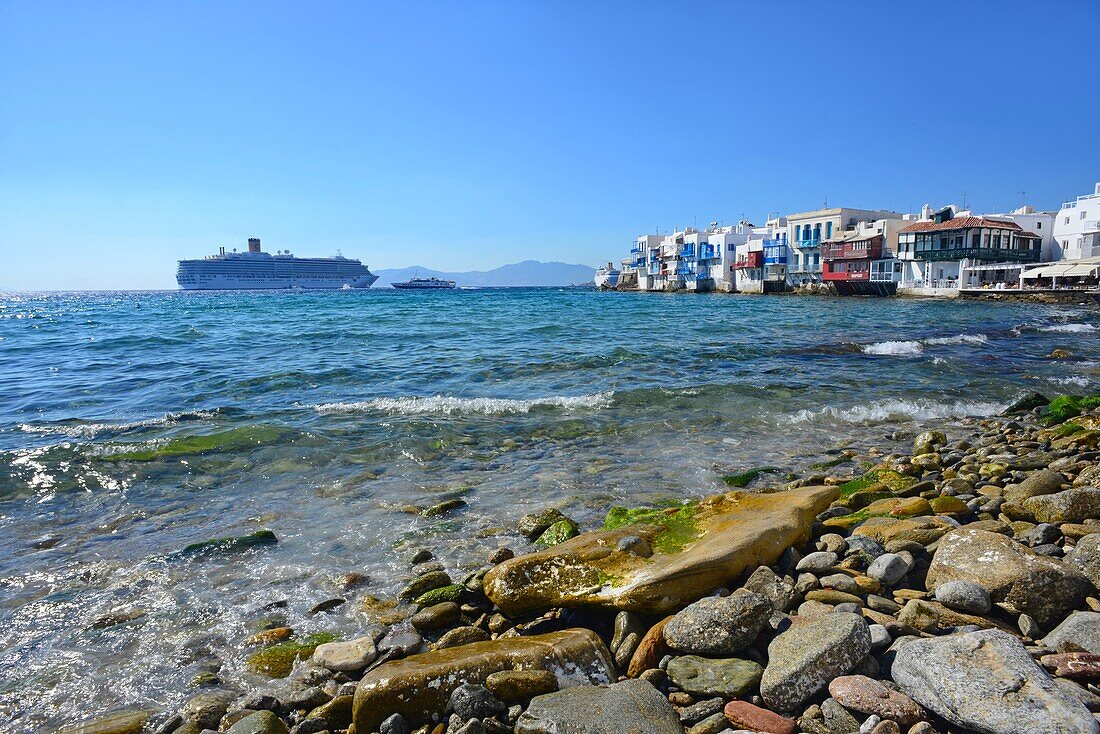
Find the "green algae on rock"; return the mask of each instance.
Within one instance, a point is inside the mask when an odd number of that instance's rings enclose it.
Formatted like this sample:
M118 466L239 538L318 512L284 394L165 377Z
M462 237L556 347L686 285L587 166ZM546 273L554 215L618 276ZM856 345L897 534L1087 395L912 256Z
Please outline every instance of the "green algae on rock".
M736 491L671 508L636 511L613 509L603 530L583 534L558 546L505 561L485 574L484 593L507 614L516 616L552 608L588 605L659 615L679 608L736 579L744 570L774 563L789 546L806 540L815 517L839 495L837 486L817 486L766 494ZM631 535L641 538L655 550L648 559L618 548L621 540Z
M267 426L245 426L211 434L173 438L150 447L141 447L135 444L130 450L104 455L103 459L109 461L129 461L146 462L162 459L204 454L215 452L232 452L280 442L297 433L286 428Z
M572 521L568 517L553 523L542 532L534 542L539 545L550 546L557 545L579 534L579 527Z
M309 658L318 646L336 640L336 635L329 633L316 633L297 640L282 642L259 651L251 655L247 660L248 666L252 671L271 678L283 678L289 675L295 663L300 660Z
M237 553L253 548L278 544L277 536L271 530L263 529L244 536L225 537L212 539L191 544L172 555L178 558L192 558L216 555Z
M366 673L356 687L353 706L353 720L356 732L375 732L385 718L399 712L412 728L436 723L439 713L446 710L450 694L461 684L484 684L490 674L502 671L548 670L556 676L558 687L609 684L616 680L611 656L598 636L590 630L575 628L527 637L508 637L431 651L384 664Z
M747 471L735 474L722 476L722 480L727 486L741 488L745 487L764 473L773 473L779 470L778 468L770 466L748 469Z

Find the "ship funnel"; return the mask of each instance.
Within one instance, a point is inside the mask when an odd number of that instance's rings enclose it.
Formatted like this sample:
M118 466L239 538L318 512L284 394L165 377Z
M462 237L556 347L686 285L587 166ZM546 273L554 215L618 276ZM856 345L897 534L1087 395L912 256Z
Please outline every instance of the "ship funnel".
M261 250L261 242L259 238L248 238L248 251L254 253L259 253Z

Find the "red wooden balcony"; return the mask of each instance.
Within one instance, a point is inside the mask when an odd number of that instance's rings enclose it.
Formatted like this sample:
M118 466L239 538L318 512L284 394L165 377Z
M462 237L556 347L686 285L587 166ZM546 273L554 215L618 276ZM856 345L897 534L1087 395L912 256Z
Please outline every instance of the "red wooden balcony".
M841 260L878 259L882 257L884 239L880 234L864 239L845 241L827 241L822 243L822 258L825 262L832 260Z
M763 267L763 251L757 251L749 252L738 259L733 265L734 269L744 269L759 268Z

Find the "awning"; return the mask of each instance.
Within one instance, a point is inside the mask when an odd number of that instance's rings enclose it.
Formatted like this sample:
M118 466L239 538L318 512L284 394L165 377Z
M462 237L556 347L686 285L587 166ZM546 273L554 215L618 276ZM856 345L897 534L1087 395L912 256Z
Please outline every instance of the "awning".
M1096 274L1100 269L1100 258L1093 257L1080 260L1060 262L1036 268L1023 272L1021 276L1024 279L1078 277L1088 277Z

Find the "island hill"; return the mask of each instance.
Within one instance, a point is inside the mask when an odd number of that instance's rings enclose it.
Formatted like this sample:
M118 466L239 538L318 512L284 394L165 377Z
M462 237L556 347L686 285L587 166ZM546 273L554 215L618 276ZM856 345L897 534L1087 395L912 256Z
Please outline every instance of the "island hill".
M585 532L554 507L521 518L518 528L534 547L493 550L482 568L454 577L427 547L410 555L408 583L395 600L357 593L358 579L348 577L345 596L318 603L317 612L350 602L374 622L349 639L302 635L287 627L262 630L240 640L254 671L272 680L253 691L228 691L210 682L174 715L156 714L157 732L256 734L347 732L351 734L613 734L718 734L727 731L779 734L964 734L1098 734L1100 658L1100 397L1047 398L1033 393L996 418L969 421L962 436L930 430L911 438L911 450L845 450L802 477L781 477L765 467L725 478L736 489L708 498L645 508L609 508L604 525ZM212 553L259 552L278 539L266 534L193 545L182 552L195 562ZM150 712L121 712L65 732L139 732ZM425 510L437 516L462 511L461 500Z
M375 271L379 278L375 286L387 288L394 282L403 282L416 277L454 281L458 287L548 287L592 284L596 270L585 265L528 260L485 271L445 272L417 266L398 269L384 269Z

